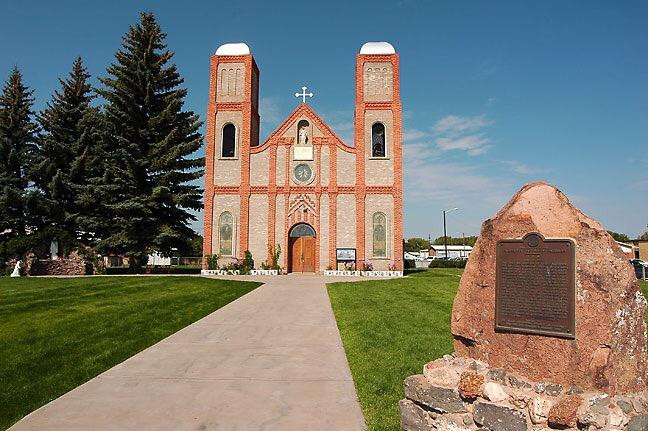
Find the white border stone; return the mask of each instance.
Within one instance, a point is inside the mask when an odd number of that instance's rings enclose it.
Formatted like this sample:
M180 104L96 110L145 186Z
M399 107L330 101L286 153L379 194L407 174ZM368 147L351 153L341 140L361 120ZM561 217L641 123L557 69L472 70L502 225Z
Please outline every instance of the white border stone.
M279 274L278 270L265 270L257 269L253 269L250 271L250 275L261 275L274 276L279 275Z

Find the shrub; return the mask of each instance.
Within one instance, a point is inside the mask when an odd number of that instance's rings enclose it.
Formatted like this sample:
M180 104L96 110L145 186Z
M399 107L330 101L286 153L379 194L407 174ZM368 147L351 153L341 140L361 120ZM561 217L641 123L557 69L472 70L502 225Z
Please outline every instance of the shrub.
M132 274L132 271L130 267L126 266L114 266L110 267L106 267L105 270L105 274L108 275L117 275Z
M242 262L242 266L241 271L242 274L249 274L252 269L254 269L254 260L253 260L251 252L247 249L244 253L244 258Z
M415 263L413 260L406 260L408 259L404 260L404 269L414 269L416 268Z
M433 259L429 265L429 268L464 268L468 260L453 260L437 259Z
M371 262L363 262L362 271L372 271L374 270L373 265Z
M281 248L279 244L277 244L275 249L271 254L271 269L277 270L281 273L282 267L278 264L281 253Z
M207 261L208 269L211 270L217 270L218 268L218 261L220 256L217 254L212 254L207 256Z

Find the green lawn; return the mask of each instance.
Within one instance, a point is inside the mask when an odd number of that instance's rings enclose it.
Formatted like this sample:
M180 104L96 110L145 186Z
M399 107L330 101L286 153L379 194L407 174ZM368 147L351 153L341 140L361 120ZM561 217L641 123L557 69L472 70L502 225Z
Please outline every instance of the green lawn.
M30 412L169 335L258 287L261 283L224 281L195 277L107 277L59 279L47 278L0 279L0 429L6 428Z
M329 294L366 421L369 430L400 430L398 402L403 396L402 382L409 375L421 373L424 364L445 354L453 351L450 323L452 303L457 290L462 270L454 269L436 269L414 274L407 278L353 283L334 283L328 285ZM640 282L643 293L648 296L648 282Z
M402 383L406 376L422 372L422 367L426 362L453 351L452 340L449 327L452 303L457 290L462 269L436 269L413 274L406 278L394 280L377 280L354 283L333 283L328 285L329 294L366 421L369 430L399 430L398 400L403 397Z

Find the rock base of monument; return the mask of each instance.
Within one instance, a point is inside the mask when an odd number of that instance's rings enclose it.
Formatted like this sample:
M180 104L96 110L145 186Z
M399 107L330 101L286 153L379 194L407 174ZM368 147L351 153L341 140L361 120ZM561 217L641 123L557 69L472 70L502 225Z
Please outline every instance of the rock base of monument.
M648 430L648 391L631 394L618 394L611 396L605 393L585 391L578 386L565 387L551 382L535 382L501 368L492 368L486 363L472 359L448 355L424 365L423 374L408 377L404 383L405 398L399 402L402 428L407 431L421 431L438 430L451 431L480 430L503 431L564 429L583 430L627 430L631 431Z

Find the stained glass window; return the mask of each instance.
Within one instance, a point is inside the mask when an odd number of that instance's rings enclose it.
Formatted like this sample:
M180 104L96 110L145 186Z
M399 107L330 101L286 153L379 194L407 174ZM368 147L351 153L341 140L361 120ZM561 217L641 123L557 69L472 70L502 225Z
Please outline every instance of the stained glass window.
M375 213L373 216L373 257L387 257L386 242L387 231L386 226L386 218L385 214L381 213Z
M223 212L219 218L219 254L225 256L229 256L233 255L233 218L231 212Z
M301 237L308 236L315 237L315 233L314 229L310 226L302 223L297 225L292 229L290 233L290 237Z

